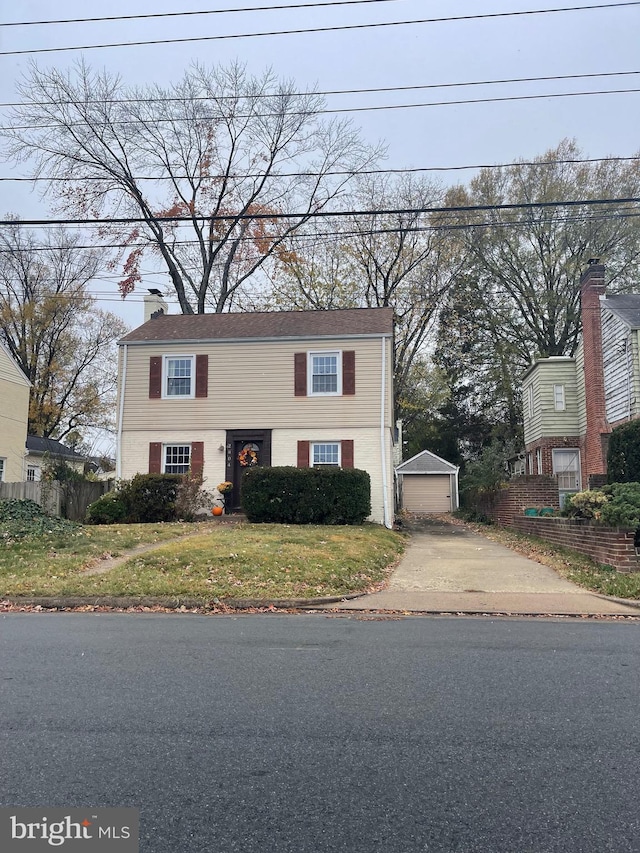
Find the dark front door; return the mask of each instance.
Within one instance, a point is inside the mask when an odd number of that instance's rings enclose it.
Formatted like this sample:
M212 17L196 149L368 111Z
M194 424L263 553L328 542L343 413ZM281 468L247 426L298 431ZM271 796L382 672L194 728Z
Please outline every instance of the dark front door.
M227 510L240 510L240 495L242 476L247 469L260 465L271 465L271 430L228 430L227 434L226 449L226 478L233 483L233 489L226 498Z

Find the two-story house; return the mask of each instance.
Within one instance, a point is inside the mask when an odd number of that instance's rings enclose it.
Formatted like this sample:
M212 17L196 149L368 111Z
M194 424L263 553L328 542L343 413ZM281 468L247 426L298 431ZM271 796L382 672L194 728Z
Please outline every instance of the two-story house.
M11 482L19 482L25 480L25 445L27 434L30 386L29 381L4 344L0 342L0 481Z
M242 469L254 464L302 467L324 465L363 468L371 477L372 520L391 527L393 519L393 311L387 308L310 311L184 315L168 315L147 296L146 322L119 341L119 369L117 476L127 479L139 472L202 473L209 490L225 479L235 484L227 504L238 508Z
M527 474L544 474L557 476L561 500L563 495L602 481L606 473L608 435L615 426L640 416L640 295L605 295L605 267L594 260L581 279L581 309L582 333L575 356L537 359L525 373L522 380L526 469Z

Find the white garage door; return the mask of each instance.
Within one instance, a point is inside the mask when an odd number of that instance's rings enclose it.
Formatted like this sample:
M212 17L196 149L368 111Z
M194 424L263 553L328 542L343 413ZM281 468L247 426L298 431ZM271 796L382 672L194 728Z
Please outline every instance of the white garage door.
M434 475L416 474L416 475L403 475L402 494L403 508L410 512L423 513L441 513L451 511L451 479L449 475Z

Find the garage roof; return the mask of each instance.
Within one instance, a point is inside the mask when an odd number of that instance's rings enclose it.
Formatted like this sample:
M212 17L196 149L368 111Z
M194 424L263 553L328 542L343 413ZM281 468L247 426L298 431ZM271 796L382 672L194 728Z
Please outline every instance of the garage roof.
M400 474L451 474L458 472L458 467L450 463L428 450L424 450L397 466L396 472Z

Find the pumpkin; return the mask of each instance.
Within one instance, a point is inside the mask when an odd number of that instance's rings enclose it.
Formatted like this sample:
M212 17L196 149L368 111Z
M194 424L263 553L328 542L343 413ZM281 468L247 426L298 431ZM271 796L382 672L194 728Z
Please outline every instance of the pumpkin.
M217 516L221 516L223 513L223 507L221 506L217 506L217 505L213 507L211 511L212 515Z

